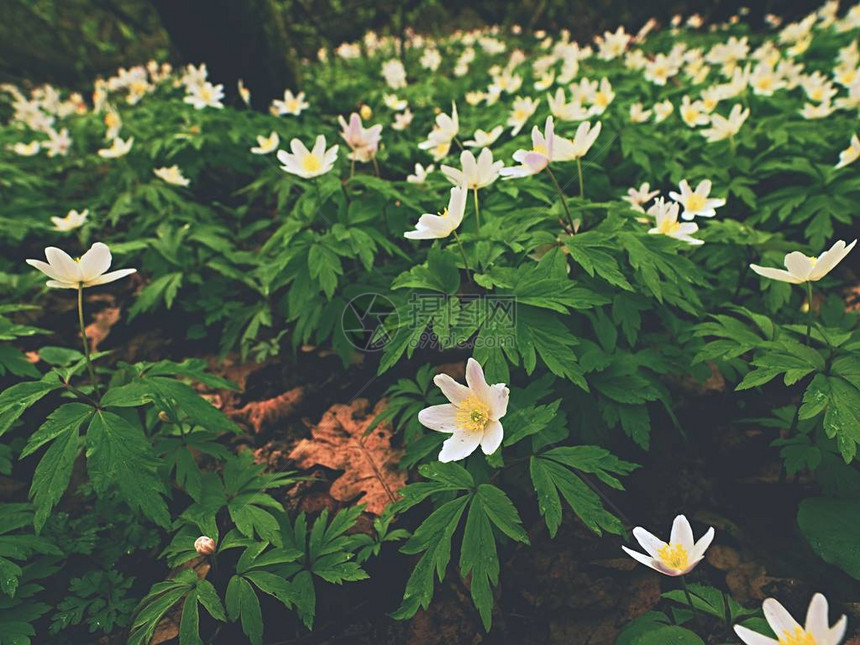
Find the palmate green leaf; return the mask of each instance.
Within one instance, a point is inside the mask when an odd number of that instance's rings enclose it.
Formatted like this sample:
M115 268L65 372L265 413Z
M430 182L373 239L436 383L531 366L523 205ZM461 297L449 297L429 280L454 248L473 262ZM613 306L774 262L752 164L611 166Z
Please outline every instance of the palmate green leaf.
M183 275L181 271L166 274L156 279L141 290L136 300L129 311L129 320L133 319L139 314L155 309L162 301L168 310L172 308L173 303L183 280Z
M516 332L516 349L521 354L524 367L529 375L534 371L538 355L552 373L569 380L588 393L589 387L572 347L577 345L577 341L556 314L549 314L544 311L523 305L517 307Z
M471 573L470 592L473 602L478 610L485 630L489 631L492 621L493 596L491 587L497 584L500 568L493 531L481 497L475 496L471 501L465 525L459 565L461 575L465 580Z
M627 474L637 466L617 459L611 455L601 453L602 449L589 446L567 448L556 448L530 458L530 473L537 496L539 511L546 521L551 537L555 536L561 523L562 510L559 492L583 523L600 536L604 530L621 535L625 532L621 521L604 508L601 499L576 473L576 469L593 473L602 481L616 489L621 485L612 474Z
M226 605L227 615L231 621L240 619L243 632L248 638L252 645L262 645L263 627L262 614L259 601L256 594L248 581L240 576L233 576L228 584L226 595Z
M140 428L114 413L101 409L92 418L86 436L88 470L96 492L100 494L106 493L111 486L115 486L123 500L134 510L139 511L157 524L164 527L169 526L170 516L163 496L167 494L163 483L156 471L158 461L148 440Z
M169 580L155 584L150 591L139 603L132 625L129 645L148 645L162 617L195 587L197 575L193 569L184 569L173 578Z
M16 384L4 390L0 395L0 436L10 429L13 425L27 409L49 393L63 386L55 372L50 372L38 381L29 381Z
M444 251L434 247L428 253L426 265L416 265L396 278L392 284L392 289L410 288L425 289L440 293L452 295L456 294L460 286L460 272L457 266L456 251Z
M27 456L49 441L54 441L40 461L35 471L29 493L35 507L34 526L37 533L41 531L53 507L61 498L68 486L74 465L82 444L79 433L80 427L96 412L91 406L79 403L68 403L56 409L30 439L21 456Z

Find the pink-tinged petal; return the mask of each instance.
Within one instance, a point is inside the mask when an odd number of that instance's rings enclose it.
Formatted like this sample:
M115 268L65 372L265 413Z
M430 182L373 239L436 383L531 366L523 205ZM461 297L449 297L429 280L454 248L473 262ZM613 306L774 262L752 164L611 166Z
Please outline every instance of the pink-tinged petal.
M762 267L757 265L751 264L750 267L755 273L763 277L793 284L799 284L804 281L797 278L787 271L769 267Z
M55 247L46 247L45 254L49 264L54 268L61 281L76 282L81 280L81 273L79 265L65 252Z
M434 383L439 387L443 394L451 403L456 405L461 403L469 396L470 392L469 388L459 383L447 374L439 374L434 377Z
M805 629L813 635L817 643L823 644L828 642L827 639L829 632L828 604L824 595L820 593L816 593L811 600L807 612L805 622Z
M476 450L482 438L482 433L478 432L468 432L458 431L443 443L443 446L438 458L440 462L446 463L453 461L458 461L466 458Z
M83 282L88 282L96 278L107 271L110 266L112 259L108 246L100 242L96 242L81 258L79 264Z
M735 625L734 630L737 635L745 645L779 645L777 641L771 638L758 633L748 628L739 625Z
M813 267L813 260L797 250L786 255L784 262L787 269L790 273L801 280L805 280L811 272Z
M625 546L622 546L622 549L631 557L641 563L661 573L665 573L657 567L653 559L653 558L630 549Z
M663 548L667 546L667 544L640 526L633 529L633 534L635 538L647 553L653 558L658 557L658 552Z
M429 429L441 432L452 433L457 429L456 417L457 415L457 407L452 404L443 404L426 408L420 411L418 417L419 422Z
M533 173L539 172L547 166L549 162L549 158L541 153L529 151L522 155L521 162L529 167Z
M772 598L768 598L763 603L762 608L766 619L771 628L778 637L786 633L793 634L801 627L798 623L778 601Z
M490 389L485 378L483 370L480 364L473 358L469 358L467 362L466 371L466 380L470 390L482 401L489 404L490 400Z
M686 550L688 554L691 553L694 546L694 538L692 528L687 518L683 515L678 515L674 520L670 538L670 542L674 544L680 544Z
M699 559L703 558L706 551L712 543L716 532L712 526L694 545L691 556L694 559Z
M485 428L480 445L483 452L488 455L492 454L498 449L502 442L504 434L502 424L498 421L491 421Z
M506 385L501 383L490 386L490 395L488 403L490 407L490 414L492 419L497 420L505 416L508 406L510 392Z
M110 272L103 274L88 282L84 283L85 288L109 283L120 279L136 272L136 269L131 268L129 269L123 269Z

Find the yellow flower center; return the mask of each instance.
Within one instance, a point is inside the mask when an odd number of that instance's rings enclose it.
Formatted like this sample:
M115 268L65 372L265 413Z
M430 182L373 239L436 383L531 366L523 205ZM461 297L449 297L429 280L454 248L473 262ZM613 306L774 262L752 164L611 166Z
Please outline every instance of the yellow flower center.
M810 99L814 101L820 102L823 98L824 92L823 88L818 87L820 88L816 88L810 92Z
M518 109L514 111L513 118L518 121L521 121L526 119L528 115L527 114L525 110L521 109Z
M769 76L765 76L758 79L757 83L757 87L760 89L766 90L771 88L773 84L773 77Z
M286 105L287 111L292 112L297 112L299 109L299 104L296 99L292 99L287 101Z
M208 87L204 86L199 91L200 98L204 101L208 101L207 102L211 100L213 95L211 90Z
M813 635L798 626L793 634L787 631L784 631L782 636L779 637L778 645L817 645L817 642Z
M312 154L308 154L302 161L302 167L304 171L309 172L315 172L320 170L322 166L321 162L316 156Z
M683 117L686 122L690 123L695 122L698 118L700 114L699 110L690 107L684 109L683 113Z
M473 432L483 431L490 420L490 410L488 405L482 401L474 394L470 394L459 406L457 411L456 418L457 425L462 429Z
M546 146L542 144L537 144L539 145L535 145L532 151L541 155L546 156L548 151L547 150Z
M687 550L680 544L674 543L670 543L658 550L658 557L662 564L671 570L680 571L686 569L689 565L689 556Z
M680 229L681 223L669 219L665 219L659 224L658 229L662 235L670 235Z
M707 198L697 193L693 193L688 196L686 204L686 210L693 212L697 212L701 210L706 206L707 202Z
M609 105L609 98L607 94L603 92L597 92L594 99L594 105L601 107L605 107Z

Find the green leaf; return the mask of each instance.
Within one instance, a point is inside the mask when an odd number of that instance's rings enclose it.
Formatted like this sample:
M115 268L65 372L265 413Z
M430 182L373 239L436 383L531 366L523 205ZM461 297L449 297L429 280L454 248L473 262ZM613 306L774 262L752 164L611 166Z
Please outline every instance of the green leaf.
M231 621L235 621L237 618L241 619L242 630L253 645L262 645L263 627L261 608L256 594L248 581L243 577L234 575L228 585L226 595L226 604L227 614Z
M49 373L40 380L19 383L4 390L0 395L0 436L10 429L15 422L26 410L50 392L59 388L62 385L55 373Z
M492 586L497 584L500 568L493 531L481 497L476 495L472 498L465 525L459 566L462 577L467 578L471 572L470 590L473 601L480 614L485 630L489 631L491 627L493 601Z
M860 524L860 503L855 499L844 500L817 497L804 499L800 504L797 519L801 531L815 553L825 561L838 567L856 579L860 580L860 547L857 540L857 528Z
M138 510L159 525L165 527L169 525L170 516L163 497L166 493L163 483L156 471L158 461L148 440L140 429L118 415L101 409L92 417L86 437L88 470L95 489L99 494L103 494L112 486L116 486L121 496L133 510Z

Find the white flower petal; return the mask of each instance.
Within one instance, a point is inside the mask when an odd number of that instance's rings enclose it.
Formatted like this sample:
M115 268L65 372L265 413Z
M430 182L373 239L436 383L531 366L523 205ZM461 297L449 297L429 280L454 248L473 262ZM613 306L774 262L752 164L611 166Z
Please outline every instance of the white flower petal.
M674 520L670 538L670 542L674 544L680 544L686 550L688 554L691 553L694 546L694 538L692 528L687 518L683 515L678 515Z
M772 598L768 598L763 603L762 608L766 619L771 628L778 637L787 632L792 635L801 627L798 623L778 601Z
M667 544L640 526L633 529L634 537L650 556L654 558L658 557L659 550L667 546Z
M444 463L461 460L467 457L477 449L482 437L482 433L478 432L471 432L457 431L448 439L443 444L442 450L439 455L439 461Z
M434 383L439 387L443 394L451 403L456 405L462 402L469 396L470 392L469 388L459 383L447 374L439 374L434 377Z
M811 600L807 612L805 622L805 629L813 635L817 643L823 644L828 642L827 639L829 632L828 604L824 595L820 593L816 593Z
M658 568L654 562L653 558L641 553L634 551L624 546L621 548L631 557L641 563L661 573L665 573L660 569Z
M443 404L441 405L431 406L420 411L418 417L420 423L429 429L441 432L452 433L457 430L456 416L457 414L457 407L452 404Z
M498 421L491 421L485 428L480 445L483 452L488 455L492 454L498 449L502 442L503 438L503 429L502 424Z
M85 287L90 287L109 283L120 279L136 272L136 269L131 268L129 269L122 269L106 273L89 281L84 284Z
M738 637L742 640L745 645L778 645L777 641L745 627L739 625L735 625L734 629Z
M110 266L112 258L108 246L100 242L96 242L81 258L79 262L80 269L83 281L88 282L96 278L107 271Z
M77 282L81 280L81 273L79 265L65 252L55 247L47 247L45 250L45 255L49 263L57 274L56 278L62 281Z

